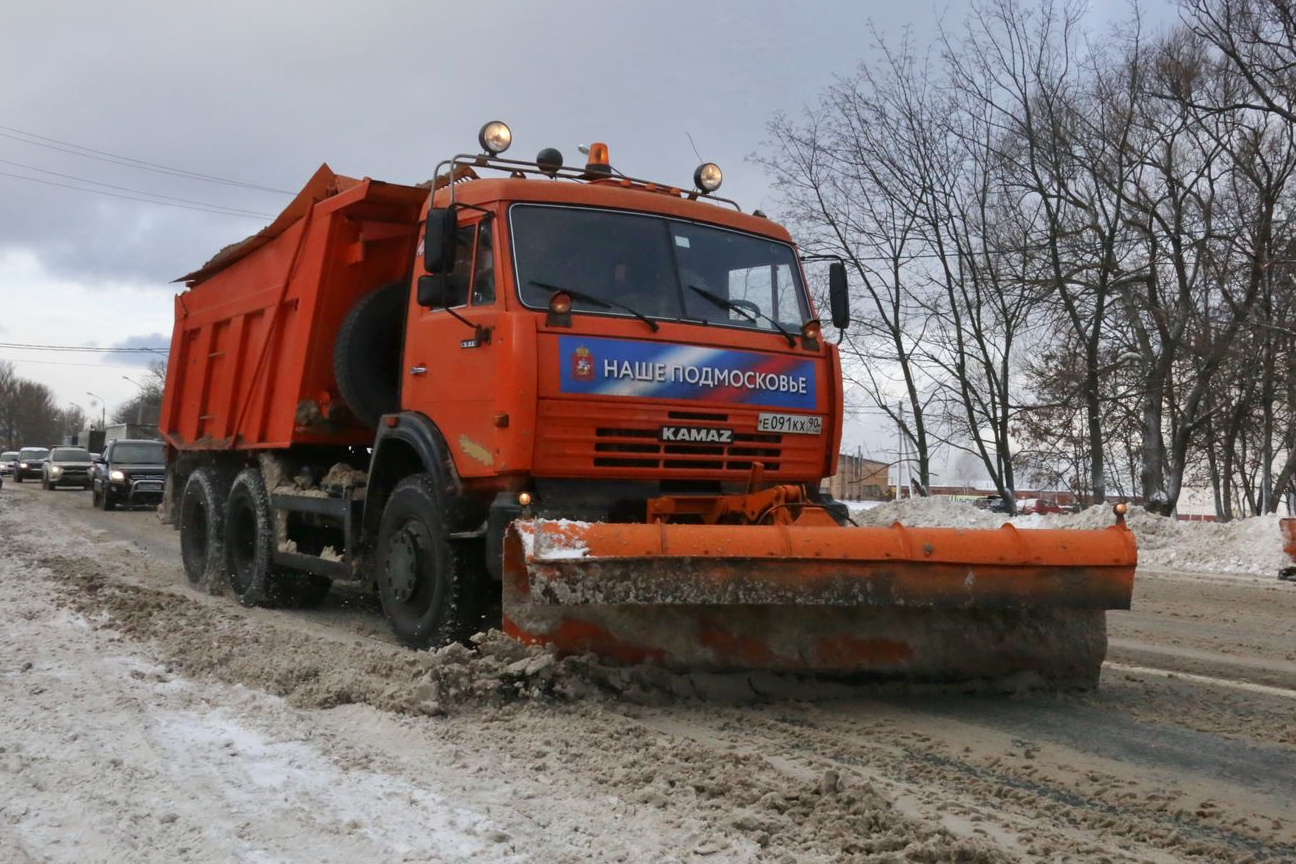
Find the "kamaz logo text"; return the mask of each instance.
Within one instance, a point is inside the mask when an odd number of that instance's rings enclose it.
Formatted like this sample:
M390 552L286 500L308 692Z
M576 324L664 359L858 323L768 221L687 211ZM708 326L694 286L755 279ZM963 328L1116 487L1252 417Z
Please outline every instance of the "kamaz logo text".
M665 442L705 443L714 444L729 444L733 442L733 429L702 427L662 426L660 432L660 439Z

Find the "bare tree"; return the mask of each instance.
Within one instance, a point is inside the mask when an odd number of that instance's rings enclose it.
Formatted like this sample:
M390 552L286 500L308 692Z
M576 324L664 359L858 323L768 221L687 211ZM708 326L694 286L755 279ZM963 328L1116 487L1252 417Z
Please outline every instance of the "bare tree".
M893 52L883 44L883 64L875 70L863 65L854 76L832 85L802 123L780 115L770 124L767 151L758 158L774 179L785 221L797 229L804 251L841 257L855 273L853 303L866 311L855 316L856 327L842 336L844 374L866 399L900 429L915 457L918 493L929 494L934 443L928 415L936 389L920 352L931 315L921 300L922 280L915 277L910 263L927 249L917 227L916 202L921 195L922 176L915 171L933 110L930 92L908 41Z
M61 435L65 438L76 435L87 427L87 414L81 406L73 404L59 411L59 424Z
M46 386L17 376L12 364L0 361L0 440L9 448L24 446L48 446L61 440L61 413L55 404L53 392Z
M1226 111L1254 109L1272 112L1288 122L1296 122L1296 8L1290 0L1181 0L1184 21L1193 33L1216 49L1223 60L1246 86L1225 102L1203 100L1195 106L1205 110Z
M133 397L117 407L111 415L114 423L131 423L147 425L156 425L159 421L163 391L165 386L165 374L166 364L161 361L154 361L150 365L139 392Z

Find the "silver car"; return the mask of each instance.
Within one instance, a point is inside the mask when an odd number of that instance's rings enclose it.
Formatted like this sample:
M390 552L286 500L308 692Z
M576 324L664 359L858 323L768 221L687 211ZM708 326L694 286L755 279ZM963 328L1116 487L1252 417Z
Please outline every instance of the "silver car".
M13 475L19 455L18 451L5 451L0 453L0 476L5 475Z
M84 447L52 447L49 457L42 467L42 487L47 490L51 490L61 485L75 485L87 490L91 488L91 473L92 462L90 454Z

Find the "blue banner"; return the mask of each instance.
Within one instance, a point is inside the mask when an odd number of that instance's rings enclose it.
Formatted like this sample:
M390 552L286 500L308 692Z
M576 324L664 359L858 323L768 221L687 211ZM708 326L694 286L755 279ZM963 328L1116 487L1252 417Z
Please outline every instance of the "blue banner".
M560 380L562 393L701 401L812 410L816 407L816 361L785 355L630 340L560 336Z

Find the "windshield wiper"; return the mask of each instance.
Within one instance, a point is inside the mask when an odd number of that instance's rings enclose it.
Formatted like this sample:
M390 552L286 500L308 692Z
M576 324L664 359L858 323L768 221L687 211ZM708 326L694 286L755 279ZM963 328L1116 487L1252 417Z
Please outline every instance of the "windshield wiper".
M790 347L795 347L796 343L795 337L778 322L774 319L758 310L754 314L750 311L729 300L697 286L690 284L688 288L721 307L741 314L749 320L755 322L757 318L753 315L758 315L766 320L786 338Z
M610 301L584 292L547 283L538 280L530 279L529 284L551 291L566 293L577 299L605 308L618 308L628 312L646 324L655 333L660 329L657 323L640 312L627 305L614 301Z

